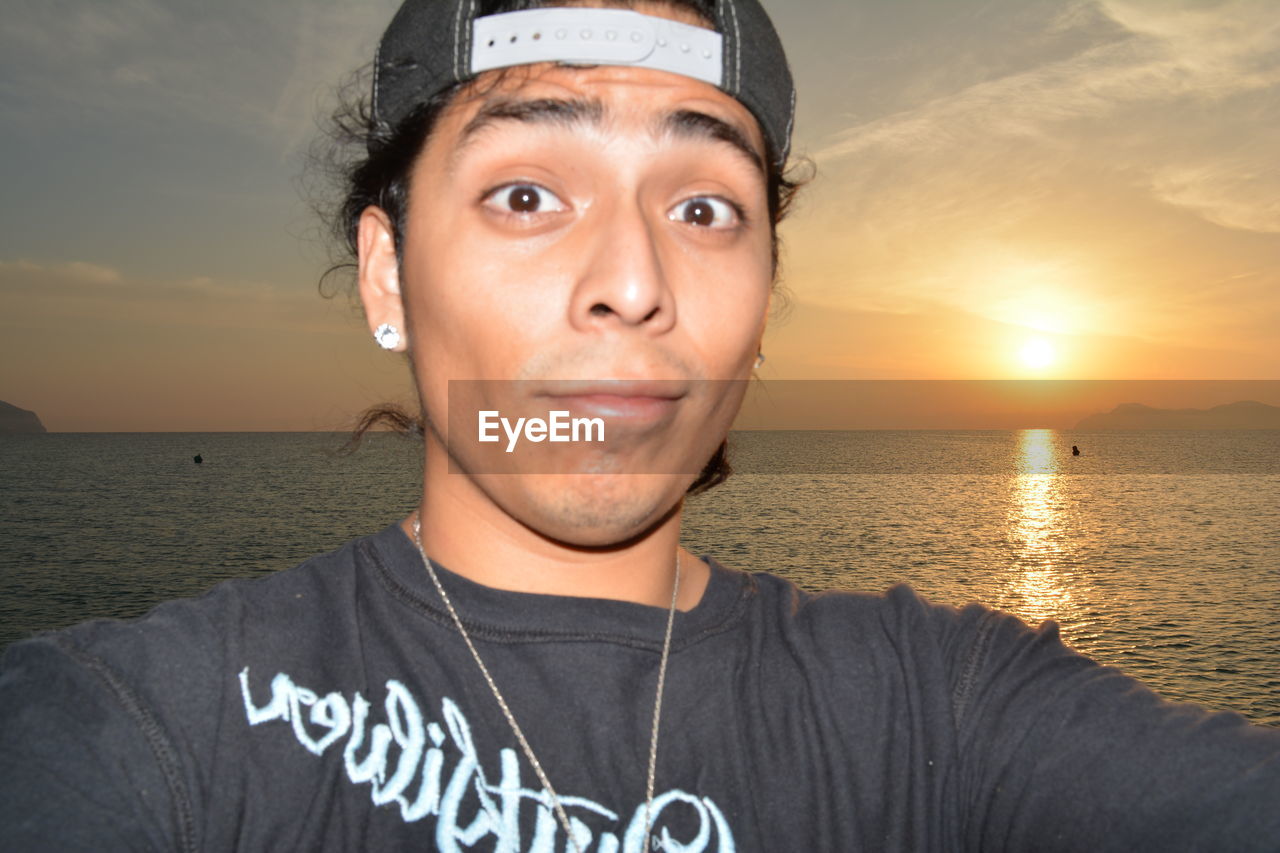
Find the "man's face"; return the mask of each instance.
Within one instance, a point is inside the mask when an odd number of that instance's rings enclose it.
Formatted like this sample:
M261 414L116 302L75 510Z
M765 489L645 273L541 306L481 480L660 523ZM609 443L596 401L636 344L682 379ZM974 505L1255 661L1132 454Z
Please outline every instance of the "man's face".
M668 513L722 439L737 409L763 333L772 281L771 240L762 139L756 121L741 104L706 83L649 69L539 65L516 70L473 96L460 98L442 115L412 173L404 237L401 285L415 371L430 424L428 443L445 444L452 379L454 404L520 415L571 407L576 414L605 415L606 428L624 439L605 455L589 447L526 446L527 454L560 452L554 473L500 474L490 465L507 441L477 449L473 426L450 443L451 467L512 518L553 539L580 545L609 545L640 534ZM455 380L521 380L466 385ZM587 384L560 385L550 380L576 380Z

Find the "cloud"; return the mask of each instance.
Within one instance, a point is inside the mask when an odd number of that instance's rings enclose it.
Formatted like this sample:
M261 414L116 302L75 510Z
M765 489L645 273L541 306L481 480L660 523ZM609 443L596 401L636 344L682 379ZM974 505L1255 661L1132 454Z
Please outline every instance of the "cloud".
M1195 212L1208 221L1226 228L1280 234L1280 172L1276 152L1280 151L1280 133L1263 131L1234 157L1220 159L1210 158L1154 168L1150 181L1151 190L1160 200Z
M40 288L65 286L78 287L88 286L95 288L104 285L114 285L122 283L122 276L119 271L109 267L78 261L47 264L41 264L26 260L0 261L0 288L9 288L19 286Z
M1103 0L1074 4L1043 27L1088 35L1086 46L1066 57L981 81L914 107L858 124L838 134L814 153L821 167L858 180L858 163L925 164L946 191L952 174L979 186L988 175L1009 178L1026 169L1022 198L1006 196L1012 218L1025 215L1048 173L1068 171L1083 155L1115 171L1162 202L1190 210L1219 227L1280 233L1280 219L1274 199L1280 196L1280 171L1273 165L1280 142L1275 120L1280 112L1280 20L1268 0L1241 0L1211 6L1184 6L1164 0Z
M397 4L391 0L346 1L274 0L269 3L229 0L213 4L184 4L154 0L76 0L66 3L27 3L7 12L0 36L0 106L12 121L41 130L56 122L78 122L91 115L118 121L167 122L177 117L264 138L284 151L312 127L318 98L348 72L371 58L373 46Z
M1186 100L1215 101L1250 91L1275 89L1280 82L1280 32L1272 4L1238 2L1215 8L1214 14L1171 12L1163 5L1108 2L1078 4L1049 25L1086 27L1098 31L1099 14L1125 28L1126 37L1092 46L1070 57L974 85L911 110L891 115L851 128L813 155L821 162L847 157L880 146L923 148L948 147L976 132L996 136L1044 138L1053 134L1053 124L1072 120L1105 118L1130 105Z
M326 302L310 287L285 287L266 281L220 279L206 276L150 280L127 275L115 269L86 262L33 262L29 260L0 261L0 316L9 328L45 327L56 319L68 329L86 327L123 331L142 327L240 329L256 330L286 328L329 334L347 334L361 324L354 312L346 310L346 302Z

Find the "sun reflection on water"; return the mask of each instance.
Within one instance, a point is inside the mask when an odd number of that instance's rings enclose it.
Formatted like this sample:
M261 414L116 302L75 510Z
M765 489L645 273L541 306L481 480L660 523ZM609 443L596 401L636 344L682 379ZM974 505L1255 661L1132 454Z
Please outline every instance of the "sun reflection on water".
M1015 468L1017 472L1011 479L1007 518L1007 532L1014 557L1008 573L1004 607L1034 625L1046 619L1065 620L1074 609L1071 591L1071 574L1074 550L1067 525L1065 480L1059 470L1054 430L1030 429L1020 432Z

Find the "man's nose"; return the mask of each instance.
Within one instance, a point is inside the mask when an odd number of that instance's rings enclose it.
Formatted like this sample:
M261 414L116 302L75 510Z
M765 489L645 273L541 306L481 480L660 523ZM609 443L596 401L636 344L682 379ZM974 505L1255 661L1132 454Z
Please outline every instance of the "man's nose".
M675 301L671 289L661 244L664 220L656 221L634 202L616 204L611 210L599 212L601 219L587 242L577 270L577 280L570 307L572 324L585 330L611 326L642 327L649 333L659 333L672 327L675 320Z

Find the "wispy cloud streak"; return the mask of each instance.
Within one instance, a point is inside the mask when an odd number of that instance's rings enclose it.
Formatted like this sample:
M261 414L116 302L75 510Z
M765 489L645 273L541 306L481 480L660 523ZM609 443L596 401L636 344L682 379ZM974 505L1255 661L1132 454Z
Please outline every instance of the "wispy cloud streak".
M1027 145L1061 151L1085 124L1115 167L1136 171L1135 183L1144 183L1159 200L1188 208L1223 227L1280 232L1280 177L1274 153L1280 146L1275 120L1280 112L1280 18L1273 3L1243 1L1183 10L1170 3L1102 0L1073 5L1053 25L1095 31L1097 43L1069 57L973 85L915 108L853 126L816 150L815 160L827 167L861 158L891 155L895 158L949 155L978 146L987 153ZM996 153L989 165L1007 168ZM1236 140L1223 154L1223 139Z
M264 137L281 148L291 147L313 128L317 104L344 74L368 60L380 31L396 5L392 0L319 1L273 0L269 3L229 0L213 4L176 4L159 0L76 0L68 3L27 3L7 12L0 38L0 108L9 120L36 131L89 115L112 116L119 121L194 121L219 130Z

